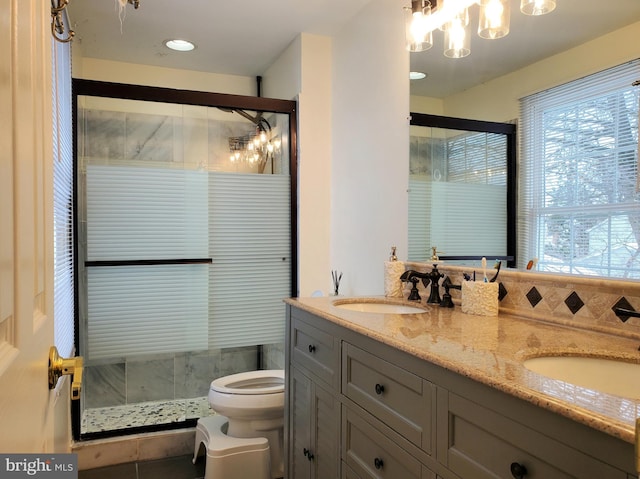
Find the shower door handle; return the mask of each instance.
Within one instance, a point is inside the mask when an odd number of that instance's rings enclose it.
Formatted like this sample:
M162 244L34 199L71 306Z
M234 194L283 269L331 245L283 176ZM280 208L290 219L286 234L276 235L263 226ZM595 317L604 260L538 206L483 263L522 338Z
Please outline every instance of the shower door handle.
M64 375L72 375L71 394L71 399L76 400L80 399L80 395L82 383L83 367L83 358L79 356L71 358L61 358L56 347L52 346L49 352L48 375L49 389L53 389L56 385L60 377Z

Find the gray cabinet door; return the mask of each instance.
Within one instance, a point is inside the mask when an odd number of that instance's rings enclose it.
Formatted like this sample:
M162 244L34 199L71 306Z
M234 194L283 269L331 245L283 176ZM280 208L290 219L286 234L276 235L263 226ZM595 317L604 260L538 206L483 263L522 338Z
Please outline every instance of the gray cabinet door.
M311 476L311 465L308 459L308 452L311 447L311 380L294 367L292 367L290 376L288 379L290 387L290 408L288 412L289 416L290 431L289 456L289 471L290 479L309 479Z
M292 397L290 410L291 438L289 455L291 479L310 479L337 478L339 474L339 428L340 414L339 403L332 394L314 382L299 370L291 367L290 388Z

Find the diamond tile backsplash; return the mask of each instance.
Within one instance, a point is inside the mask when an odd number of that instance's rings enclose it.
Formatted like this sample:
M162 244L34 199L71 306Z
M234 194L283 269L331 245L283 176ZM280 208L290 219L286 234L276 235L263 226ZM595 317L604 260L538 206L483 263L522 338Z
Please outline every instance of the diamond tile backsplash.
M636 281L555 274L548 274L536 272L502 269L498 278L500 284L499 293L501 312L570 325L630 336L640 337L640 318L630 318L624 323L612 312L615 306L625 305L625 309L640 310L640 281ZM444 274L450 277L453 284L460 284L464 281L463 273L469 273L469 268L440 263L437 268ZM421 271L431 271L431 264L407 262L406 268ZM460 292L452 289L451 293L455 303L459 306Z

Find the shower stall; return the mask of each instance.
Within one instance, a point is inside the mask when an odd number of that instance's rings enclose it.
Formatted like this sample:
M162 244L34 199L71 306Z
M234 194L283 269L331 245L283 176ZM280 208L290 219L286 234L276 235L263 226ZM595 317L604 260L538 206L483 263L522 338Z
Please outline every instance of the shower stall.
M296 282L295 217L295 102L288 101L74 80L75 118L75 217L77 297L77 349L85 359L84 387L80 404L74 408L74 436L83 439L193 425L198 418L211 413L207 401L209 383L217 377L248 370L284 367L284 298L294 295Z

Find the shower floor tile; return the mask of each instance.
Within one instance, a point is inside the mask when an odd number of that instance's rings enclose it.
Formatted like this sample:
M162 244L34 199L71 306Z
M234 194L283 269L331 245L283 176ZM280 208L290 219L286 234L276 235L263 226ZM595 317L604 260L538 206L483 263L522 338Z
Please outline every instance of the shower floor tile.
M194 419L214 414L209 406L207 396L199 398L144 402L128 405L85 409L82 414L81 429L83 434L123 429L137 427L181 422L190 419Z

